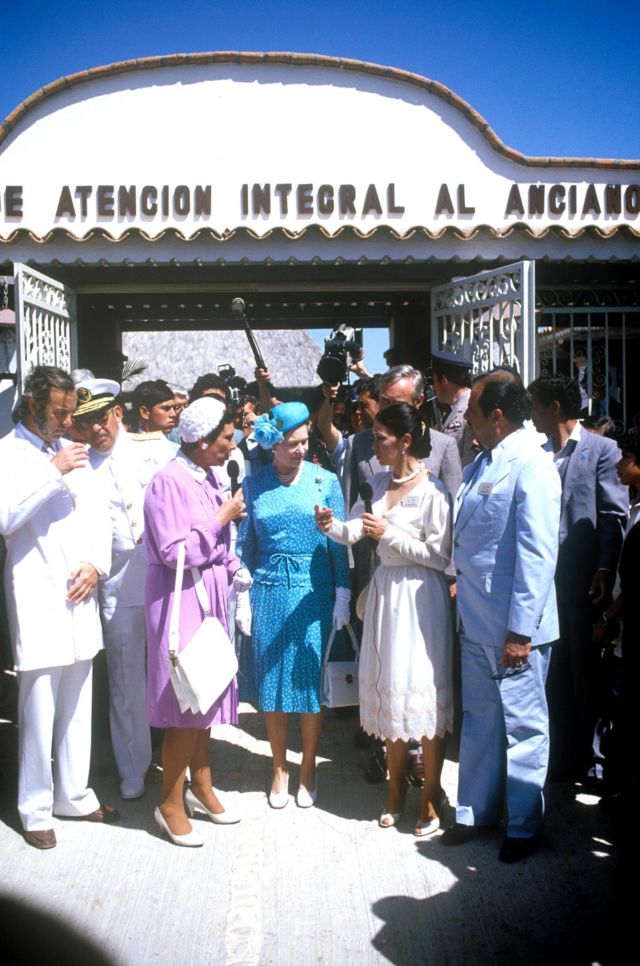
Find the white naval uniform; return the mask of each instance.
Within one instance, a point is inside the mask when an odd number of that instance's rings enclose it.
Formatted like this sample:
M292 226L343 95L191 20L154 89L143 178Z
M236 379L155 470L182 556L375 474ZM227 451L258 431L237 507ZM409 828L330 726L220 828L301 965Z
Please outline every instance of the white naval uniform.
M49 458L65 443L56 441L44 453L42 439L20 424L0 441L0 530L6 541L5 589L15 664L19 679L18 719L19 733L19 775L18 808L25 830L42 830L52 828L52 813L70 817L88 814L100 807L94 792L87 787L91 744L91 687L92 659L103 646L95 593L87 600L74 606L67 601L70 573L83 561L91 563L101 575L109 572L110 544L106 509L89 466L61 475Z
M151 744L146 712L146 640L144 590L146 566L143 543L143 503L146 486L154 475L174 456L175 448L162 433L128 434L121 428L113 450L104 453L92 448L88 456L108 500L112 542L112 563L110 573L99 583L99 601L106 653L109 685L110 729L114 755L121 781L121 792L124 798L135 798L143 793L145 776L151 762Z

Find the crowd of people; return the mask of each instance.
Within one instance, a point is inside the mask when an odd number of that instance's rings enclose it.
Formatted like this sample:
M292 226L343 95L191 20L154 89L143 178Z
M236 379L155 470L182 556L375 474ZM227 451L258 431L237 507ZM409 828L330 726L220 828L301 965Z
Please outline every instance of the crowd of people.
M319 793L316 759L322 728L324 650L330 635L350 624L360 640L359 683L360 730L355 741L371 749L370 780L389 778L378 824L384 830L402 822L409 779L421 786L419 812L411 818L414 836L429 836L442 827L445 799L441 778L447 735L460 730L460 763L455 822L439 836L443 846L459 846L486 828L506 823L499 860L517 862L536 849L543 825L546 780L589 781L603 791L602 807L616 811L630 801L637 777L633 758L623 750L634 724L613 666L620 662L629 681L638 611L633 595L639 530L640 428L631 428L618 443L579 421L583 401L578 382L562 375L540 376L527 389L515 371L502 366L474 378L462 357L441 351L431 358L433 396L427 403L424 374L405 363L373 377L358 363L353 386L323 384L301 398L281 401L266 370L256 370L255 391L232 395L228 382L215 372L201 375L190 390L149 379L125 395L117 382L86 372L37 366L26 379L13 431L1 440L0 530L5 546L5 599L18 682L19 813L27 843L41 850L57 845L53 816L107 823L120 820L116 806L100 802L89 785L93 659L104 644L108 673L110 733L123 801L143 797L152 756L152 734L161 736L162 789L153 814L159 830L178 846L200 846L205 841L190 821L197 810L219 825L241 821L212 788L210 726L238 721L238 683L234 676L206 709L183 706L168 654L183 651L206 617L215 619L238 650L243 694L263 714L274 765L267 801L276 810L289 805L288 715L299 715L302 755L295 797L298 808L313 808Z

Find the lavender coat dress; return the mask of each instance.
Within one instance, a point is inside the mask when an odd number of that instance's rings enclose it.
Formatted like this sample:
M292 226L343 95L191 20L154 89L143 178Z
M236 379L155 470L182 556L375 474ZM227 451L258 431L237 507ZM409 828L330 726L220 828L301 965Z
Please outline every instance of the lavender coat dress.
M181 712L170 681L168 663L169 626L174 594L176 561L179 544L186 539L186 558L180 612L180 643L182 648L196 631L203 619L189 567L200 567L205 588L212 603L212 612L227 628L227 599L230 580L241 564L230 550L230 525L222 526L213 518L224 499L221 486L213 471L205 472L180 453L154 476L146 492L144 508L145 526L145 545L148 563L145 591L145 603L147 634L147 714L150 725L163 728L209 728L212 724L237 723L237 695L235 679L205 715Z

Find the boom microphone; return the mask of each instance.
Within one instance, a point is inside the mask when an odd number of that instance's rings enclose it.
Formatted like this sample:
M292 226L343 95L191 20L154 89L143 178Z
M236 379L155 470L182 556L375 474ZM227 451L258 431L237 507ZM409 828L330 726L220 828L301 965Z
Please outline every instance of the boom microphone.
M227 465L227 472L229 476L231 484L231 495L234 496L240 487L239 480L239 473L240 471L238 462L234 460L230 460Z
M232 300L231 307L232 316L241 320L244 320L245 314L245 301L241 298L237 297Z
M372 514L372 499L373 493L372 486L366 481L360 485L359 494L364 503L365 511L367 513Z
M255 362L257 367L266 370L266 366L262 355L250 325L246 317L245 304L243 298L235 297L231 303L231 311L234 318L242 323L254 357Z

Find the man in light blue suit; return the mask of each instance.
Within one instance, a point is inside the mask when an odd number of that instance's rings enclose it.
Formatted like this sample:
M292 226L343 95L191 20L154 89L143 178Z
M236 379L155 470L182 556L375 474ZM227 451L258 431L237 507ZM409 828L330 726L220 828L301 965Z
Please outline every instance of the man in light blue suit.
M502 368L474 380L466 416L475 438L485 449L465 471L456 499L454 539L459 629L461 634L463 711L456 824L444 833L442 844L453 845L467 841L480 827L498 825L507 799L508 831L499 853L501 861L514 862L532 853L542 826L544 808L543 789L548 765L549 739L545 681L549 663L550 643L559 636L554 580L557 557L561 491L558 475L542 452L536 438L522 425L531 412L531 399L518 376Z

